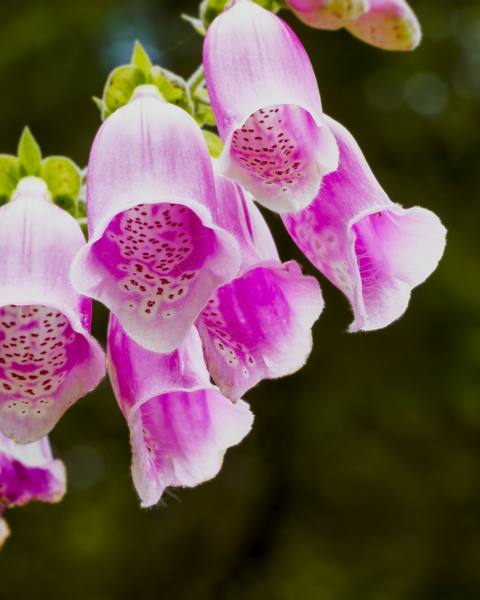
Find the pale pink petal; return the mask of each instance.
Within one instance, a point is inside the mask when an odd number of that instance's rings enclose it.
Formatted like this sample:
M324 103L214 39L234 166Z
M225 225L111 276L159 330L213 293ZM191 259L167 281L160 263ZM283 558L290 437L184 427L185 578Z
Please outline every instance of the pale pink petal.
M15 443L0 431L0 519L3 508L21 505L33 500L39 500L54 503L61 500L66 490L66 479L65 468L62 461L53 459L48 439L45 437L30 444L20 445Z
M347 25L348 31L358 38L365 42L386 50L407 51L416 48L421 40L421 27L415 14L405 0L369 0L370 9L356 20Z
M234 180L221 176L218 160L212 158L212 164L214 169L216 190L218 201L218 210L216 220L218 225L230 233L236 240L240 250L241 260L239 275L246 272L252 265L256 265L262 261L280 261L274 239L265 220L249 194Z
M12 201L0 208L0 254L6 258L0 264L0 430L21 443L29 443L46 435L69 406L81 396L94 389L105 374L105 357L98 343L89 335L91 316L91 300L78 295L70 284L68 276L74 254L86 244L83 233L73 217L52 203L45 183L36 177L21 179Z
M369 9L369 0L288 0L288 5L297 17L306 24L317 29L336 30L341 28L357 18Z
M258 201L276 212L286 212L306 207L314 197L323 175L335 169L338 162L338 150L333 136L323 120L320 98L314 73L306 52L295 34L281 19L248 0L238 0L218 17L208 29L204 46L204 61L206 82L220 135L225 147L220 159L222 173L240 182Z
M236 275L240 262L238 248L233 237L212 222L217 210L213 174L208 151L200 129L186 112L161 100L154 86L143 86L135 90L135 99L107 119L98 133L92 148L88 170L87 201L90 241L74 260L71 276L77 290L102 302L116 315L129 335L141 345L153 351L170 352L178 347L213 291Z
M141 347L127 336L116 318L111 314L108 338L111 380L115 394L130 427L133 455L132 472L135 485L144 506L149 506L158 502L165 488L170 485L192 487L216 475L221 467L223 454L228 447L238 444L250 430L253 418L246 403L241 401L234 405L221 395L219 390L211 384L203 359L200 341L197 331L192 328L183 344L171 355L156 354Z
M239 277L218 289L212 296L196 322L203 343L206 362L213 379L225 396L235 401L263 378L272 378L284 376L298 370L305 362L311 350L311 327L321 313L323 302L318 283L314 277L304 277L295 261L284 264L280 262L272 236L262 216L247 193L234 181L218 176L216 180L219 200L219 218L222 225L236 237L242 253L242 265Z
M327 122L334 133L340 148L340 162L338 171L325 178L323 185L313 204L305 211L284 216L283 221L298 246L316 267L343 291L352 304L355 318L350 330L369 330L384 327L402 315L408 305L411 289L424 281L435 269L443 253L445 242L445 229L433 212L417 207L406 209L391 202L376 180L353 137L339 124L327 117Z

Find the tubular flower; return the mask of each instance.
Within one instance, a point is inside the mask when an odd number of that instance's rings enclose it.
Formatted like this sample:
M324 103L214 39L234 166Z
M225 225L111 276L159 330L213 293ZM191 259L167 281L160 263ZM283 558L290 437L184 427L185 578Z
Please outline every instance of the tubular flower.
M30 444L17 445L0 431L0 547L10 532L6 523L1 517L4 509L13 506L22 505L33 500L55 503L61 500L66 490L66 477L65 468L62 461L53 459L49 442L47 436Z
M369 0L370 9L356 20L347 25L348 31L358 38L365 42L386 50L403 51L411 50L417 47L421 40L421 29L417 17L405 0Z
M108 348L112 386L120 406L130 428L133 454L132 473L135 486L144 507L157 503L167 486L183 486L192 487L215 476L220 469L224 452L228 447L238 444L251 428L253 417L246 403L241 401L234 405L225 398L216 387L211 384L203 359L200 340L196 329L192 328L183 344L171 355L153 353L141 347L128 337L113 313L110 318L108 338Z
M320 97L314 73L306 52L293 31L277 16L248 0L234 0L233 6L217 17L207 31L204 47L205 78L219 132L225 147L220 159L221 173L237 180L262 204L277 212L282 213L303 208L311 203L319 187L322 176L338 167L338 150L333 135L323 121Z
M323 302L318 282L315 278L303 276L296 262L281 263L271 234L265 221L249 195L243 191L239 184L219 175L216 180L219 203L219 224L234 235L239 243L242 255L242 265L238 278L220 288L212 295L197 321L197 327L202 339L207 366L214 380L224 395L234 401L263 378L281 377L297 370L304 364L312 346L311 327L322 311Z
M232 236L214 225L212 217L217 210L212 166L205 141L195 122L184 110L164 102L155 86L142 86L135 90L134 99L106 120L94 141L88 166L87 201L90 241L78 254L72 267L72 281L77 290L102 302L117 316L128 335L144 347L156 352L171 352L179 346L213 291L237 275L240 262L238 247Z
M0 254L5 258L0 264L0 430L10 437L23 444L35 441L47 434L67 408L81 396L94 389L105 374L105 356L99 345L89 334L92 308L91 300L78 295L69 283L68 274L73 256L85 243L83 233L73 217L52 203L45 182L35 177L28 177L21 180L9 203L0 208Z
M317 29L336 30L341 28L359 17L369 9L369 0L288 0L288 5L297 17L306 24Z
M445 246L445 229L436 215L425 209L417 207L406 209L391 202L375 178L353 137L345 128L328 117L327 122L334 133L340 148L340 162L338 171L325 178L321 189L314 202L307 210L282 217L284 223L296 243L309 260L344 293L352 304L355 318L350 330L371 330L384 327L401 316L407 307L412 288L423 282L436 268Z

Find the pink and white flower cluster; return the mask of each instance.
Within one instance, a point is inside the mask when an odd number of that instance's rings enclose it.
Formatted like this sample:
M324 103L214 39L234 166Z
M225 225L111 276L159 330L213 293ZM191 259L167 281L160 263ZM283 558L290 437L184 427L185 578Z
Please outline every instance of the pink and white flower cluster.
M208 29L203 50L206 83L224 149L219 161L212 160L200 128L187 112L166 102L154 85L137 86L130 103L114 112L101 127L93 143L88 168L87 197L89 241L85 241L76 220L53 204L43 181L33 176L21 180L12 200L0 209L0 247L8 258L0 264L0 431L23 445L44 437L74 400L96 387L106 371L103 351L89 333L92 297L109 308L108 358L113 390L130 429L133 454L133 478L144 507L157 503L167 485L193 486L214 476L220 468L224 451L248 434L253 418L242 396L262 379L285 376L304 365L312 346L311 329L324 307L317 279L303 275L296 261L282 263L267 225L254 200L280 215L287 229L307 258L347 296L355 312L351 331L379 329L404 313L412 288L424 281L437 265L444 249L445 231L436 215L422 208L405 209L391 202L375 179L354 139L342 126L323 114L313 68L298 38L280 18L247 0L237 0Z

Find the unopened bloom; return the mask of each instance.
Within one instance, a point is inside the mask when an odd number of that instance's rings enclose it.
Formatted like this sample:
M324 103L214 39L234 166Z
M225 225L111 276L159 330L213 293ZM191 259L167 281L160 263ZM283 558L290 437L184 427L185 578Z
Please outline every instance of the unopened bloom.
M340 161L338 170L326 177L313 204L304 211L283 216L283 221L294 240L309 260L345 294L352 304L355 318L349 330L371 330L384 327L401 316L407 307L412 288L423 282L435 269L443 253L445 244L445 229L436 215L425 209L417 207L406 209L392 203L375 178L353 137L345 128L328 117L327 122L334 133L340 148Z
M2 543L9 534L8 527L2 517L3 510L9 507L22 505L33 500L55 503L61 500L66 490L66 479L65 468L62 461L53 459L49 442L47 437L25 445L18 445L0 431L0 549Z
M291 29L277 16L248 0L234 0L233 6L217 17L207 31L203 53L207 88L220 135L224 144L220 165L223 174L240 182L260 203L277 212L282 213L307 207L314 198L323 175L335 169L338 162L338 150L333 136L323 120L319 91L310 61L301 43Z
M196 329L192 328L182 345L171 355L153 353L141 347L128 337L113 313L110 318L108 338L109 370L113 389L130 429L133 454L132 471L135 486L144 506L149 506L157 503L167 486L194 486L215 476L220 469L224 452L228 447L238 444L250 430L253 418L247 404L241 401L234 405L211 383L203 359L201 344Z
M366 12L369 8L369 0L288 0L288 6L301 21L312 27L320 29L333 30L340 29Z
M347 25L348 31L358 38L365 42L386 50L407 51L416 48L421 40L421 29L417 17L405 0L369 0L370 9L354 21Z
M49 432L66 409L81 396L94 389L105 374L105 356L98 343L89 335L92 307L91 300L77 294L68 279L71 262L76 252L85 245L84 235L74 218L53 203L43 179L28 177L21 180L9 203L0 208L0 348L0 430L18 442L25 444L39 439Z
M312 346L311 327L322 311L323 302L318 282L315 278L303 276L296 261L281 263L271 234L265 221L248 193L236 182L218 175L216 181L219 200L219 224L234 235L239 243L242 255L242 264L239 276L229 283L216 290L203 310L197 322L197 327L202 339L207 366L215 382L226 396L235 402L248 390L264 378L272 378L284 376L297 370L304 364Z
M164 101L155 86L141 86L135 90L134 99L107 119L95 138L88 166L87 205L90 239L88 244L76 257L70 274L77 290L102 302L116 315L128 335L144 347L156 352L171 352L179 346L213 291L236 275L240 262L238 247L231 235L214 225L212 216L217 212L213 172L206 144L200 130L193 119L185 111Z

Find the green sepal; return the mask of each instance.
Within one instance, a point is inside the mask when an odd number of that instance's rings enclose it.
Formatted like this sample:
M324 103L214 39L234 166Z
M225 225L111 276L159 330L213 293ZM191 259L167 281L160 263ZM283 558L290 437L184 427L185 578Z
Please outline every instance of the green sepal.
M202 36L206 36L206 29L204 23L201 19L193 17L189 15L185 14L181 14L181 18L191 24L197 33L198 33Z
M213 126L217 124L216 123L214 115L210 105L202 104L197 104L196 110L193 116L198 125L201 127L204 125L209 125Z
M103 112L104 108L104 104L102 99L98 98L99 97L92 96L92 99L95 104L100 111L101 112Z
M289 9L288 3L282 0L252 0L257 4L265 9L270 11L276 14L280 9L284 8Z
M227 0L203 0L200 5L199 9L200 17L206 30L209 26L217 16L223 12L227 3Z
M131 65L117 67L109 76L105 89L103 98L104 110L102 117L104 120L119 108L127 104L131 98L136 87L146 84L146 78L144 74L138 67Z
M218 159L220 155L223 150L223 144L219 136L212 132L207 130L202 130L203 135L207 144L208 149L211 156Z
M201 3L199 8L200 20L203 25L203 29L206 31L215 18L225 10L226 6L230 4L230 0L203 0ZM288 8L288 3L284 0L252 0L257 4L263 8L272 12L277 13L282 8ZM187 20L194 21L191 17ZM197 29L193 23L191 24Z
M184 79L167 70L157 66L153 66L150 71L150 81L157 87L164 98L168 102L178 106L190 114L194 112L187 84Z
M87 212L86 203L83 199L79 199L77 205L77 211L75 217L77 219L82 219L87 217Z
M67 157L53 157L49 157L41 161L40 173L40 177L45 181L52 196L54 203L75 217L77 213L77 204L81 183L79 168Z
M200 126L205 125L209 125L214 126L216 123L213 111L211 105L208 93L205 86L204 80L194 91L193 95L195 110L194 118Z
M41 152L39 147L27 126L25 127L20 138L18 149L18 157L20 162L21 176L33 176L37 175L40 167L41 159Z
M148 55L138 40L135 43L135 45L131 60L131 64L136 67L140 69L145 76L148 84L148 81L152 64Z
M22 177L21 172L20 160L16 157L11 155L0 155L0 206L8 202L21 177Z

